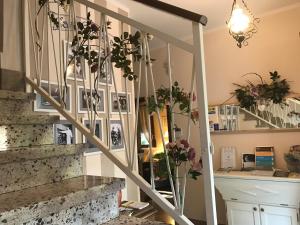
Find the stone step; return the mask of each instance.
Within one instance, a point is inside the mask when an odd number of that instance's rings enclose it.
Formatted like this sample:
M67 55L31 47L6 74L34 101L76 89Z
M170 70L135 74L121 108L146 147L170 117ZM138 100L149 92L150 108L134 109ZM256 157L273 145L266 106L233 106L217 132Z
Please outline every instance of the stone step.
M60 225L78 225L101 224L119 216L117 192L125 187L125 183L124 179L89 176L78 177L51 184L43 185L18 191L0 195L0 224L15 225L39 225L43 224Z
M0 125L33 125L48 124L52 124L60 120L60 117L58 116L53 116L42 114L37 114L33 113L33 114L24 115L14 114L1 114L0 121Z
M0 194L32 187L49 183L59 182L63 180L83 175L83 153L84 149L83 145L65 145L61 146L55 145L46 146L10 149L6 151L1 151L0 156L1 157L0 164Z
M128 216L122 215L110 221L103 224L104 225L115 225L119 224L136 225L167 225L169 224L157 221L153 221L145 219L137 218L132 216Z
M86 144L66 145L59 145L55 144L53 145L48 145L36 146L26 147L14 148L8 149L4 151L0 151L0 165L3 164L21 162L32 160L44 159L53 157L66 156L77 154L82 154L86 148Z
M0 106L1 104L0 111L0 115L6 114L19 115L24 115L29 114L33 112L33 106L32 102L35 98L37 96L33 93L17 92L0 90Z
M22 147L36 145L43 145L52 144L54 143L53 130L53 124L43 124L23 125L18 124L14 125L0 125L0 152L2 150L1 149L5 149L17 147Z
M0 100L21 100L29 102L35 99L36 95L36 94L33 93L19 92L4 90L0 90Z

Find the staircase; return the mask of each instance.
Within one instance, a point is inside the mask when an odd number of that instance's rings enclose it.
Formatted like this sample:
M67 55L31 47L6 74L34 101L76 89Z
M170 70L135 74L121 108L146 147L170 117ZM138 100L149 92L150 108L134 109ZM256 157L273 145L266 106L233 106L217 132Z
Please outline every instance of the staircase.
M83 153L84 145L53 145L53 123L59 120L59 116L40 115L32 112L32 102L36 95L19 92L13 92L0 90L0 97L0 210L0 225L35 225L50 224L55 225L72 224L76 225L101 224L119 216L117 192L125 186L124 179L89 176L83 176Z

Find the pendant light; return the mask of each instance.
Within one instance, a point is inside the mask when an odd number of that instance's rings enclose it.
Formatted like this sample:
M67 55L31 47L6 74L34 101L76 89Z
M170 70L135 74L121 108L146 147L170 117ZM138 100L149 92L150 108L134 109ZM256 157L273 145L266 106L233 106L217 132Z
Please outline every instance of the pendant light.
M256 32L257 34L257 25L260 21L260 19L255 17L248 7L244 0L241 0L240 5L237 2L237 0L234 0L232 6L230 18L226 23L229 29L229 32L231 36L235 39L239 48L243 46L247 46L248 44L248 39L252 37Z

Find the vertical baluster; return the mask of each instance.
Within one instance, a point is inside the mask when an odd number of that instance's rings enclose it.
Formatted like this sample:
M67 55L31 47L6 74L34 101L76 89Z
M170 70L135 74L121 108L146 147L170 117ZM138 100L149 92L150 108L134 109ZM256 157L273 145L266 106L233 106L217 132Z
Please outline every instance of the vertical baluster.
M46 13L46 9L44 6L42 13L42 37L41 42L39 42L41 49L40 48L41 54L40 60L39 65L40 63L39 68L39 80L42 80L43 69L44 53L45 45L44 47L45 33L45 19L47 14Z
M163 145L164 151L166 158L167 168L170 181L171 189L173 194L174 202L175 207L178 209L179 205L178 201L178 197L176 194L173 182L169 159L165 143L163 142ZM156 90L154 82L154 77L151 63L150 63L146 66L148 66L150 73L150 77L152 88L154 90L154 94L153 92L155 102L157 105L157 96L155 90ZM156 112L158 116L159 127L161 138L161 139L164 140L163 134L162 125L159 109L156 108ZM148 42L147 38L146 40L145 38L146 50L147 57L150 61L151 57Z
M120 108L120 103L117 99L118 110L119 116L121 123L122 137L124 142L126 159L128 164L128 167L130 161L128 153L127 142L124 136L124 124L122 118L122 114ZM110 58L109 56L108 58L109 70L110 70L112 77L113 84L115 88L114 94L118 97L119 95L118 89L114 72L112 65L112 61L111 63ZM107 23L105 20L105 37L107 45L109 45L109 40L107 28ZM107 48L107 53L110 57L111 54L110 48L108 46Z
M34 58L34 62L35 68L34 66L35 72L35 77L37 80L37 84L40 85L40 82L38 74L38 63L37 54L38 54L36 50L35 36L33 32L34 32L32 17L31 7L30 0L27 1L28 5L29 21L30 26L30 30L33 51Z
M74 68L74 80L75 86L74 90L75 94L75 120L78 121L78 97L79 99L78 92L78 84L76 71ZM71 6L70 11L72 7L72 19L74 24L72 25L74 26L73 37L77 35L78 34L77 29L76 15L75 8L75 2L72 0L71 2ZM67 67L66 69L68 69L68 63L69 65L68 58L68 52L65 53L66 57ZM74 66L76 65L76 56L73 57L75 57ZM82 78L84 83L84 70L83 72L83 76ZM77 41L77 48L79 47L79 43ZM70 91L70 96L72 93L70 89ZM67 77L67 74L66 75Z
M132 153L133 149L131 148L131 144L130 137L131 137L130 133L130 129L129 112L129 102L128 85L128 78L124 78L125 91L127 106L126 112L127 128L128 147L129 164L131 168L133 166L131 161L132 157ZM121 35L125 34L124 33L124 25L122 21L121 23Z
M140 104L140 100L139 102L140 96L140 92L142 76L142 60L140 60L139 63L138 84L136 106L135 123L135 128L134 133L133 142L132 146L133 152L131 160L131 169L132 171L135 163L135 157L136 149L135 149L137 137L138 123L139 118ZM141 55L143 55L142 44L140 47L140 51Z
M174 117L174 113L172 112L173 104L172 87L173 87L172 74L171 58L171 54L170 45L171 44L167 43L167 50L168 68L169 85L170 91L170 115L171 119L170 123L171 131L170 137L171 135L171 139L174 143L175 139L174 124L175 124Z
M62 96L61 87L60 79L59 74L59 70L58 66L56 50L55 45L54 36L51 22L52 21L48 20L49 22L51 37L52 46L55 66L56 77L59 91L60 95L61 96ZM49 2L47 3L48 11L50 11L50 6ZM49 71L50 73L50 70ZM50 80L50 77L49 78Z
M193 55L192 66L192 76L190 86L190 92L189 107L189 111L187 121L187 139L186 137L188 144L190 141L190 134L192 110L193 94L195 78L195 58ZM185 203L186 187L187 177L187 172L186 163L185 162L185 166L184 177L182 187L183 187L182 194L181 205L180 212L182 216L183 214Z
M109 58L104 58L104 65L106 76L106 97L107 117L107 125L109 128L109 132L107 136L107 142L109 149L111 149L111 145L110 128L110 123L111 119L110 118L111 114L110 103L110 96L109 79L113 80L112 79L112 72L109 66L108 67L109 59ZM107 43L106 35L107 36L108 36L107 31L107 25L106 16L107 15L103 14L101 16L101 23L100 21L101 26L100 27L101 33L100 38L102 43L103 40L104 56L106 57L108 54L108 50L107 50L109 43Z
M60 90L61 88L60 95L60 103L62 108L64 108L64 102L63 98L65 95L63 88L64 84L63 79L63 66L62 49L62 45L61 40L62 42L61 35L61 25L60 20L61 16L60 11L60 7L58 3L57 5L58 16L59 22L58 32L58 36L59 56L59 65L60 71L60 83L61 85Z
M150 114L148 108L146 108L147 120L147 125L149 133L149 141L148 139L149 145L149 151L150 171L150 181L152 189L155 190L154 170L153 165L153 151L152 134L151 119ZM146 100L146 107L148 107L148 103L149 101L148 96L151 96L149 92L149 88L148 69L148 64L150 64L150 59L147 54L146 50L147 46L146 47L147 38L147 34L143 34L143 46L144 50L143 55L145 66L145 82ZM152 90L155 92L155 89Z

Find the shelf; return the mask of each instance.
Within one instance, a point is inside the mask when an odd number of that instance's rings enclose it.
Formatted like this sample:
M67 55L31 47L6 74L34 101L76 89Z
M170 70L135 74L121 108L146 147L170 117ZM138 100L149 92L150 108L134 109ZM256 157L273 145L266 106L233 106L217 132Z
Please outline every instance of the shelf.
M284 129L264 129L250 130L246 130L228 131L218 131L210 132L211 135L224 135L241 134L247 134L264 133L279 133L296 132L300 132L300 128L288 128Z

